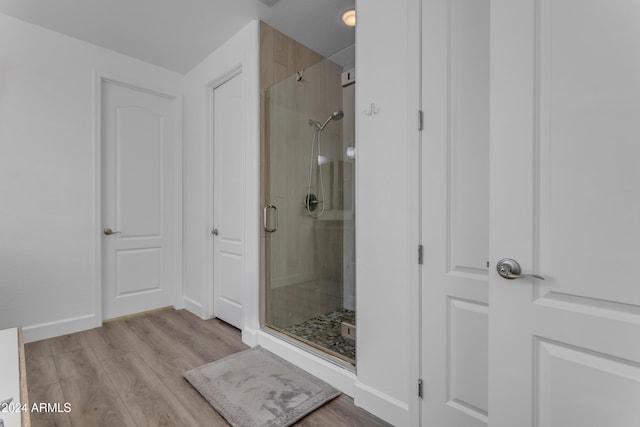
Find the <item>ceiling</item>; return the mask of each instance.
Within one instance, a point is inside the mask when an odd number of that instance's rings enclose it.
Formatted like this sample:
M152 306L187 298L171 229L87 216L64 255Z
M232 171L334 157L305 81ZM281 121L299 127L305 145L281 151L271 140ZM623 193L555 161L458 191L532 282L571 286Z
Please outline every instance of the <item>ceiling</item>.
M326 57L353 44L355 39L354 30L343 25L340 19L343 11L355 7L355 0L279 0L271 7L259 0L19 0L0 0L0 12L43 27L185 74L253 19L259 19Z

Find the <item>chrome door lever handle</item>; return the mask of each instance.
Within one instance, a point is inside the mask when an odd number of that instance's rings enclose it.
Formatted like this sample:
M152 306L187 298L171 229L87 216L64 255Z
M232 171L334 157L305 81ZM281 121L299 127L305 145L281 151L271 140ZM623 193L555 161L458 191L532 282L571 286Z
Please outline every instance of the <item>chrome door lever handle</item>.
M121 234L121 232L119 231L113 231L113 230L109 228L105 228L103 231L104 235L108 235L107 236L115 234Z
M518 262L513 259L509 258L504 258L497 262L496 268L500 276L506 279L516 279L520 278L533 277L544 281L543 277L536 274L521 274L521 268Z

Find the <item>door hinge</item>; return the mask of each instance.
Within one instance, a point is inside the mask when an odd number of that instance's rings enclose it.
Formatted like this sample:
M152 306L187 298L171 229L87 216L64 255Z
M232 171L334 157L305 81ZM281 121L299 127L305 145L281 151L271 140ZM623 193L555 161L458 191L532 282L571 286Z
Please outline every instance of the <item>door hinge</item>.
M424 112L421 110L419 110L418 113L418 130L423 130L424 126Z
M419 398L423 398L423 381L424 380L420 379L418 381L418 396Z
M424 246L422 245L418 245L418 262L421 266L424 262Z

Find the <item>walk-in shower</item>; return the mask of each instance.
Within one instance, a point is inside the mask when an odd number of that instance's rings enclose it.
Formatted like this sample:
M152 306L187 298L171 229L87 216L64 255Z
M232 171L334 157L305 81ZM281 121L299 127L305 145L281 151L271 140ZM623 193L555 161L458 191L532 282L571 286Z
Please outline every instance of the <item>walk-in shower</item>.
M355 196L355 130L354 85L343 87L341 81L342 67L329 60L324 60L269 87L265 94L265 175L264 195L265 257L264 320L267 328L355 366Z

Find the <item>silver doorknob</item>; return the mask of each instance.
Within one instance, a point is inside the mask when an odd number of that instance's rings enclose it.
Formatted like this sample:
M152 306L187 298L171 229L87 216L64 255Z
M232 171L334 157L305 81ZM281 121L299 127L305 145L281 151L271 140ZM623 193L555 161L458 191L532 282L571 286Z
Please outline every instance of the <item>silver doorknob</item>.
M521 274L521 267L518 262L513 259L509 258L504 258L497 262L496 268L500 276L506 279L513 279L529 277L533 277L542 280L545 278L535 274Z
M113 230L109 228L105 228L103 231L104 234L108 236L110 235L117 234L121 234L121 232L119 231L113 231Z
M219 234L219 230L216 228L215 228L211 230L211 235L217 236Z

